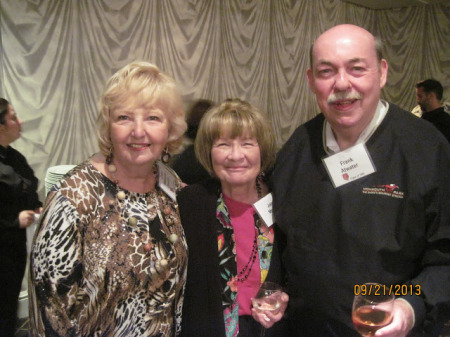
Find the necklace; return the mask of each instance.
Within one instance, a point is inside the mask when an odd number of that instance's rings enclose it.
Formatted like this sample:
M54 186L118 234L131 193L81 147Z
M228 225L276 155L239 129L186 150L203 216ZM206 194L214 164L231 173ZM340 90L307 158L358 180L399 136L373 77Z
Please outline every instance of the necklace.
M117 185L118 189L119 189L116 195L119 200L123 200L125 197L125 192L121 189L119 180L116 178L117 166L113 164L112 159L112 154L108 155L110 156L107 156L105 161L107 165L108 172L109 172L115 185ZM157 178L158 176L158 171L157 166L154 162L152 168L153 173Z
M150 215L152 207L153 210L156 206L156 218L149 222L149 233L147 242L143 244L144 250L151 255L151 258L154 263L150 270L150 275L156 275L156 272L161 273L167 270L169 266L168 261L164 258L159 260L156 256L155 247L159 241L166 239L173 245L178 241L178 235L172 232L168 237L164 235L164 237L158 234L159 240L151 237L151 227L154 221L157 219L164 222L167 227L171 227L175 222L172 215L172 210L170 205L166 204L161 213L158 200L153 200L153 202L147 198L147 210ZM120 209L125 207L121 204L126 200L126 192L120 187L120 183L116 176L117 168L112 161L112 155L109 155L106 159L107 168L112 178L113 183L117 186L117 191L116 196L117 200L117 204L121 218L124 218ZM126 221L128 225L133 227L138 224L137 218L130 216ZM153 174L158 178L158 171L155 162L153 165ZM159 230L156 228L155 233Z
M245 266L244 266L240 272L238 272L236 277L237 281L242 283L247 280L250 274L258 254L258 232L262 224L261 220L257 213L255 213L254 216L255 236L253 242L252 250L250 254L249 259ZM261 191L261 186L259 181L259 177L257 177L256 182L256 188L258 197L258 201L260 199L262 194Z
M257 231L255 228L255 237L253 243L252 250L250 254L250 257L248 261L241 271L238 273L236 277L237 281L243 283L248 278L250 274L255 261L258 253L258 244Z

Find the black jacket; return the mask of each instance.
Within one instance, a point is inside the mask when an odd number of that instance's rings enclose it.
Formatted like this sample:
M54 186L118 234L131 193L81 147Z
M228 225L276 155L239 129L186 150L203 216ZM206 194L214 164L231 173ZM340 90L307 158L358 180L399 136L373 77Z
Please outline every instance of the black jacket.
M11 147L4 148L0 145L0 248L2 254L0 258L4 258L7 253L12 249L19 249L23 251L26 243L26 230L19 228L19 223L18 216L21 211L26 210L34 210L43 204L38 200L37 189L39 180L35 177L32 169L28 164L24 156ZM26 254L25 250L22 254Z
M450 142L450 114L446 113L443 107L441 107L434 110L426 112L423 113L422 118L423 119L428 121L434 125L437 129L439 129L449 142Z

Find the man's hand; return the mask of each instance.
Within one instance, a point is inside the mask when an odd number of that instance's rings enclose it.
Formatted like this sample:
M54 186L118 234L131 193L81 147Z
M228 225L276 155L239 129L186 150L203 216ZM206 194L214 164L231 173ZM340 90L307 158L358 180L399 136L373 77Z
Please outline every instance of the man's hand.
M410 304L406 301L402 299L396 299L394 302L393 314L393 318L391 323L385 327L379 330L375 334L375 336L392 337L405 337L412 328L414 323L414 313L412 308Z

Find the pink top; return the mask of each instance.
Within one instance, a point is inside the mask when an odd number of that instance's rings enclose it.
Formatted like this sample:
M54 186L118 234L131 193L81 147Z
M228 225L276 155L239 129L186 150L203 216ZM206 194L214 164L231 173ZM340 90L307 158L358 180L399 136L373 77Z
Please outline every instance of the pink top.
M231 199L225 195L223 195L225 203L228 209L231 222L233 227L235 243L237 259L237 272L239 273L248 264L249 268L252 264L251 260L249 264L249 262L253 247L256 233L254 221L254 210L252 205L239 202ZM258 251L250 273L248 277L244 282L238 281L238 292L237 296L239 305L239 315L251 315L251 298L255 296L260 286L261 274L259 260L259 254ZM240 278L247 274L245 271Z

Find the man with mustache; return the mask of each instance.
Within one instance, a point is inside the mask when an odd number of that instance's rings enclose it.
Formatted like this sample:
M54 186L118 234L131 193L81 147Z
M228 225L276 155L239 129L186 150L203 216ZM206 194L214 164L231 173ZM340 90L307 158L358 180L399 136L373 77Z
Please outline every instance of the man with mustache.
M363 283L374 282L386 285L385 291L396 294L392 321L376 332L375 336L438 336L443 316L440 312L450 301L450 146L433 126L392 104L380 99L381 91L387 80L388 63L381 55L381 42L365 29L353 25L346 24L333 27L318 37L311 50L311 66L307 73L307 78L322 113L298 128L279 153L272 177L275 221L287 237L283 257L287 280L286 287L290 300L287 314L291 330L290 336L360 336L353 328L351 313L354 295Z

